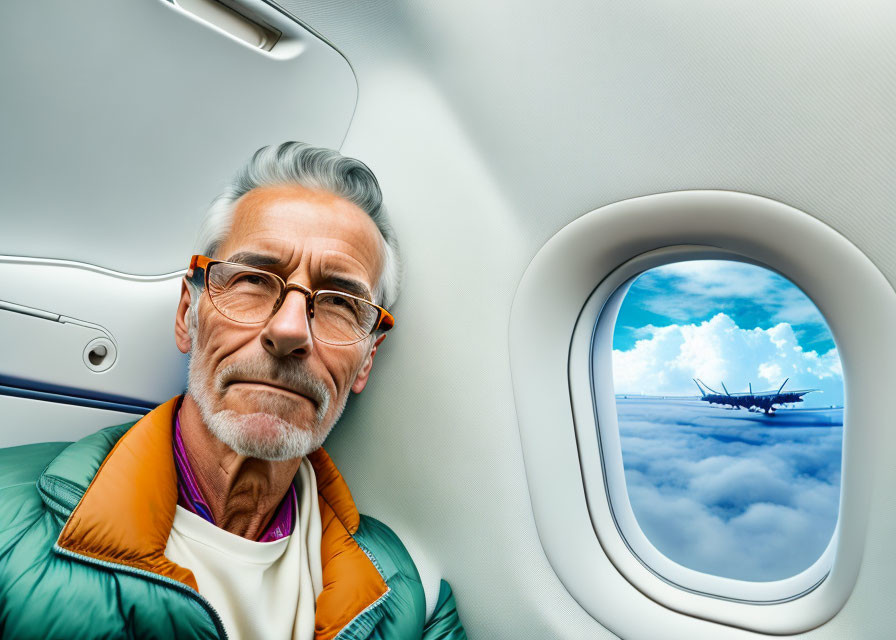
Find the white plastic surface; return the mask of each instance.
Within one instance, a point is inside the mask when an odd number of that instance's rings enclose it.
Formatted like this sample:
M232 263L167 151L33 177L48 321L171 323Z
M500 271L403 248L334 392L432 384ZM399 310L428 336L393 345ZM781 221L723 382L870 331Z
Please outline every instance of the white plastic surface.
M107 336L99 330L72 323L54 321L0 309L0 352L3 356L0 366L0 376L7 378L16 378L24 383L36 381L57 386L67 386L79 378L87 366L85 350L89 344Z
M0 254L75 260L131 274L163 274L187 267L200 216L236 170L261 146L293 139L336 148L340 147L355 109L357 87L351 67L338 51L272 5L258 0L237 0L283 34L269 52L252 46L164 0L37 1L0 3L0 141Z
M279 31L266 25L254 16L247 15L245 6L235 5L243 11L237 12L220 0L168 0L177 6L205 21L223 30L246 43L269 52L279 40L282 35Z
M154 277L137 277L64 261L6 257L0 255L0 300L61 317L61 322L0 309L0 344L4 349L0 361L0 378L14 379L17 386L31 388L34 382L67 388L70 394L121 401L137 401L150 407L182 392L186 385L186 358L174 344L174 317L179 298L182 272ZM108 368L98 372L87 365L84 349L97 338L109 339L114 345L114 363ZM40 431L31 431L30 436L35 442L46 438Z
M852 593L862 560L876 469L887 462L877 452L896 446L896 435L889 427L888 390L896 372L896 344L891 327L896 314L896 293L869 260L842 236L808 215L774 201L744 194L708 191L661 194L616 203L590 213L564 228L542 248L526 271L514 301L510 329L511 364L528 480L540 536L550 562L572 595L599 620L624 637L642 637L643 621L626 615L625 590L607 591L620 574L643 595L685 615L669 621L668 638L700 634L704 619L771 634L793 634L823 624L840 610ZM661 248L686 244L721 249L765 264L789 278L813 300L830 325L842 361L846 393L840 515L830 574L817 588L790 602L750 604L688 592L658 577L632 554L617 531L609 505L599 450L591 390L590 340L602 301L594 297L589 308L584 306L596 287L628 260ZM777 598L773 582L767 599L745 584L741 591L751 601ZM737 637L737 630L718 628L715 638ZM612 385L597 386L597 399L613 392Z
M29 444L36 442L75 441L106 427L132 422L140 419L142 415L48 402L38 400L0 395L0 447L8 447Z

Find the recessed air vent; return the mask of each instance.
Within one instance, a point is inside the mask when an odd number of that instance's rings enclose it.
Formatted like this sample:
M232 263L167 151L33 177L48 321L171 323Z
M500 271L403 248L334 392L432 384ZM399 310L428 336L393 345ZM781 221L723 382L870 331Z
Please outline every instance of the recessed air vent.
M257 48L270 51L280 38L282 34L251 15L247 9L232 2L221 2L214 0L168 0L174 5L204 21Z

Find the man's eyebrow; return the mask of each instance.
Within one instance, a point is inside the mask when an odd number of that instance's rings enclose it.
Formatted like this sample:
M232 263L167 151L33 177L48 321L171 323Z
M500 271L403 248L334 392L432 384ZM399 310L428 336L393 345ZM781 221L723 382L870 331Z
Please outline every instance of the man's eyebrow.
M370 291L366 284L356 280L336 275L330 275L324 279L327 288L332 287L339 290L368 300L372 300L372 296Z
M225 261L242 264L247 266L260 267L282 264L280 259L274 256L245 251L235 253Z
M372 294L367 285L360 281L347 277L334 274L328 274L323 279L326 288L332 288L369 300L373 299ZM242 264L247 266L260 267L282 265L281 260L275 256L247 251L241 251L230 256L226 261Z

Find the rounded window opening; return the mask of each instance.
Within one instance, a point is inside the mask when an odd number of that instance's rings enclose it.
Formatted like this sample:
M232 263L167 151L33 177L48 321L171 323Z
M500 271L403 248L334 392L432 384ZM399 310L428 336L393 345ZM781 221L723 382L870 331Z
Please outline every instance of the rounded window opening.
M617 290L615 323L612 329L612 376L625 487L633 519L652 547L674 563L703 574L750 582L779 581L800 574L819 560L830 544L838 520L844 405L842 365L829 326L815 305L793 282L768 268L734 260L699 259L669 263L644 271ZM598 324L614 318L603 313Z

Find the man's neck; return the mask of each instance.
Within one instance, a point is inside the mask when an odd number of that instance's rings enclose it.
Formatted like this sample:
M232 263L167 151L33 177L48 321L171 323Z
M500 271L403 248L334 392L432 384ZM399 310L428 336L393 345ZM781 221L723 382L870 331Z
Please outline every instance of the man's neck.
M217 526L229 532L251 540L257 540L274 515L297 473L301 460L269 461L241 456L213 436L203 421L198 407L190 395L185 395L179 413L181 436L195 478Z

